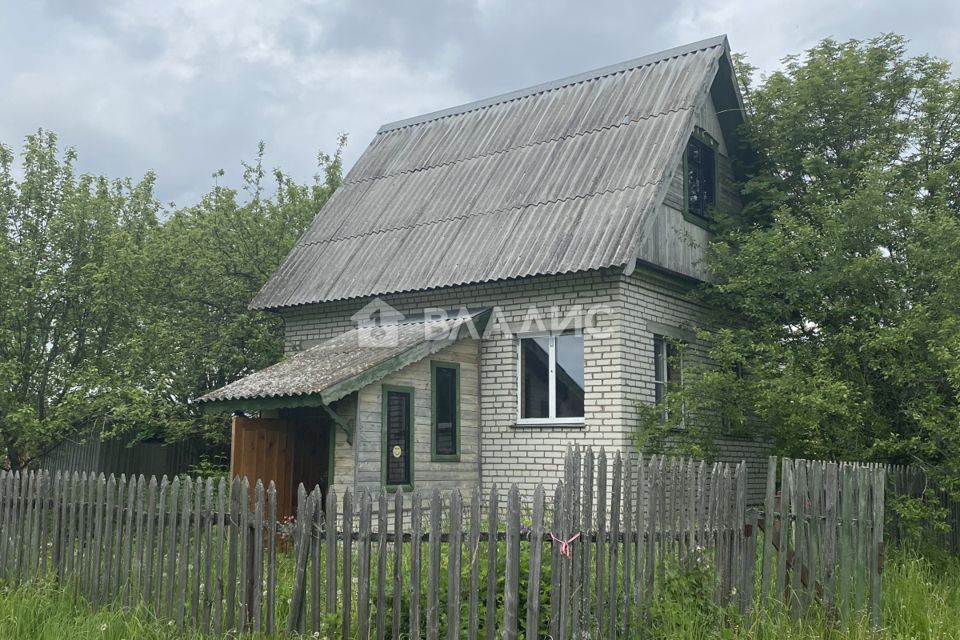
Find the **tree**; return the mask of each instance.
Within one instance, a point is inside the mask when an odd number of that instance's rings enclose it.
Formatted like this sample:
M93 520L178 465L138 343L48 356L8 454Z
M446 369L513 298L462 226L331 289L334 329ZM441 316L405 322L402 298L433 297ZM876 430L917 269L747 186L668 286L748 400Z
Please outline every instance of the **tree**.
M281 319L272 313L248 310L248 304L277 267L329 197L340 184L345 136L341 136L334 156L318 155L319 171L312 184L298 184L278 168L272 172L272 195L267 193L263 143L253 164L244 164L244 203L236 190L216 186L195 205L175 212L159 229L148 256L157 301L145 320L147 336L141 367L144 377L156 376L152 381L170 410L158 423L168 439L202 431L215 440L229 442L223 417L203 417L189 401L278 360L283 356Z
M748 90L749 119L742 136L751 150L742 187L745 209L734 215L717 212L716 240L711 246L709 266L715 280L698 291L697 297L717 311L717 325L702 330L714 365L699 367L669 401L686 405L688 419L680 441L708 443L722 434L747 432L771 440L777 452L785 455L922 464L955 491L960 490L960 235L960 87L946 62L925 56L907 57L902 37L887 35L866 41L824 41L802 55L786 58L783 68ZM644 421L648 437L664 438L671 425L658 425L651 411Z
M169 211L155 200L153 173L136 182L75 173L76 151L69 149L60 154L55 134L42 131L25 139L20 178L14 173L14 152L0 144L0 211L4 219L0 243L0 462L17 469L69 436L83 438L94 429L106 436L179 438L203 432L212 442L225 442L224 420L201 416L189 400L279 359L282 353L279 322L273 315L248 310L246 306L340 182L343 136L333 156L318 155L319 173L311 184L298 184L279 169L272 172L273 191L266 191L262 143L254 163L244 166L245 201L233 190L216 186L194 206Z
M28 137L23 152L22 180L13 178L13 153L0 145L0 206L4 219L0 247L0 441L9 464L15 468L56 439L79 428L135 420L145 394L127 378L125 354L128 345L137 339L138 310L143 300L142 247L157 224L158 206L153 196L153 177L150 173L138 182L74 174L75 153L69 149L61 159L54 134L42 131Z

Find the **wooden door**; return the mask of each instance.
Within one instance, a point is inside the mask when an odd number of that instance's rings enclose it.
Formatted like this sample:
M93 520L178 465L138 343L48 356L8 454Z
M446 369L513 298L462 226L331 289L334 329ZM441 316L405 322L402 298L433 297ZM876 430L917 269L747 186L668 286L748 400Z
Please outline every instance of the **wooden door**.
M286 420L271 418L253 418L242 416L234 416L232 422L231 465L231 478L239 476L249 478L251 485L251 495L257 479L262 480L266 489L272 480L276 485L277 497L278 518L283 518L293 513L291 509L293 502L293 460L290 424Z
M386 394L384 410L385 430L385 457L384 484L388 486L412 486L412 409L412 393L406 390L386 388L384 392Z

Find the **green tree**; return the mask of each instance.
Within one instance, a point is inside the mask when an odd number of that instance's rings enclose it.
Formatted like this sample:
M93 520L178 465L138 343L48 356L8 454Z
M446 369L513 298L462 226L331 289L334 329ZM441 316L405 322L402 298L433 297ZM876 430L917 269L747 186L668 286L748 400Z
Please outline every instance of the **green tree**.
M149 174L138 182L75 174L73 150L60 155L55 134L41 131L25 140L20 181L13 174L13 152L0 145L0 207L4 220L0 243L0 442L9 465L17 467L50 443L77 430L95 425L113 428L135 419L146 401L144 391L130 382L125 355L128 344L138 339L138 312L144 298L142 249L157 224L158 205L153 195L154 176Z
M157 303L149 310L141 371L145 377L156 376L153 382L169 409L158 423L168 439L203 430L211 440L229 441L222 417L202 417L190 403L192 399L279 360L282 355L282 322L275 314L247 309L250 301L277 267L329 197L340 184L345 136L341 136L335 154L318 156L319 170L312 184L298 184L278 168L268 175L263 166L264 144L260 145L254 164L244 164L243 193L216 185L197 205L178 210L159 229L148 256Z
M742 190L746 208L735 216L717 212L717 236L708 262L715 280L696 294L716 311L718 323L702 331L715 365L692 371L683 390L673 390L671 402L686 405L688 419L679 440L688 446L734 432L770 438L779 454L922 464L959 490L960 466L960 206L960 87L946 62L925 56L908 57L902 37L886 35L867 41L824 41L802 55L785 59L783 68L747 90L749 117L743 137L749 147ZM652 409L643 421L646 438L678 433L658 422Z
M243 193L216 185L196 205L172 211L164 209L155 198L153 173L136 182L76 173L76 151L59 151L55 134L42 131L25 139L19 175L15 171L13 150L0 144L0 211L5 219L0 236L0 462L17 469L68 437L84 438L94 429L106 436L178 438L203 432L213 444L226 441L225 420L202 416L189 400L277 360L282 354L279 319L269 314L247 310L247 305L341 181L343 136L334 155L318 155L319 172L310 184L299 184L279 169L272 171L267 185L262 143L253 164L244 164Z

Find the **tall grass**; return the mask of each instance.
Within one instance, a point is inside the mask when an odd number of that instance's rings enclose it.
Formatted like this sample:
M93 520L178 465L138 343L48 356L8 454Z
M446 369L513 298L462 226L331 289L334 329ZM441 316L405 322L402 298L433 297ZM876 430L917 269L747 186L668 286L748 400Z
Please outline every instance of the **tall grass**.
M851 617L839 623L830 623L820 607L812 607L801 617L794 617L779 604L755 612L748 621L713 606L703 604L709 600L698 592L697 585L682 577L678 588L669 589L666 597L656 604L651 621L644 637L683 640L811 640L815 639L852 640L960 639L960 559L938 552L930 552L923 555L911 552L897 552L887 561L883 583L883 628L877 632L872 629L866 615Z
M888 560L884 578L884 629L875 634L865 619L852 619L836 625L829 624L819 610L813 609L800 621L778 608L758 611L748 623L708 604L710 600L697 584L681 577L668 591L652 613L650 623L638 637L701 640L753 640L832 639L839 640L960 639L960 559L936 553L897 553ZM106 607L94 610L73 590L48 583L39 583L12 589L0 586L0 640L52 640L60 638L110 640L158 639L201 640L204 636L192 632L180 633L169 623L156 620L151 613L141 608Z

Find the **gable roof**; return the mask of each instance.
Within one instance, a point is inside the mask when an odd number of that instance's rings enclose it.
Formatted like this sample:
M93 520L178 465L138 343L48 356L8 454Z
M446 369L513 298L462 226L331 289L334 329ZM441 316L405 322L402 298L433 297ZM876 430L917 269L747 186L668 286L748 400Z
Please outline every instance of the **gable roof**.
M742 117L725 35L686 46L481 101L384 125L297 244L251 303L252 308L264 309L513 278L630 265L637 259L645 214L660 202L693 128L696 111L716 89L718 70L725 71L722 91L736 119ZM726 115L720 123L730 129L737 123Z

